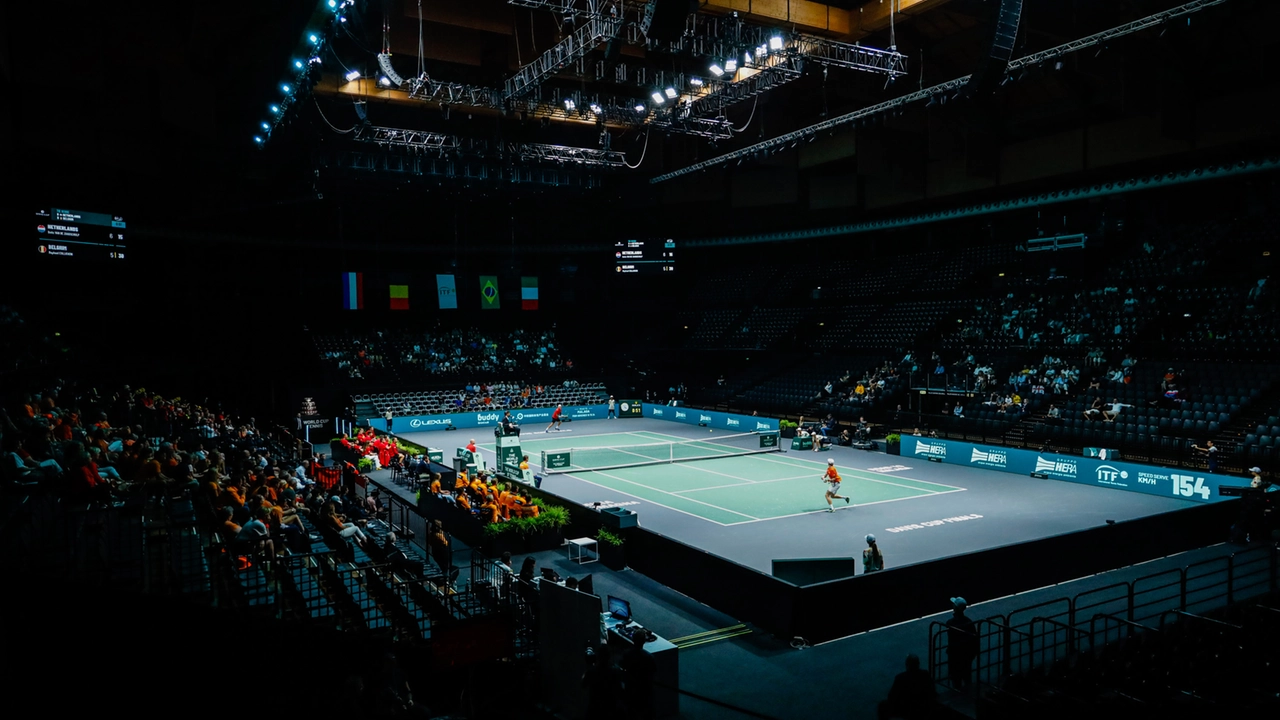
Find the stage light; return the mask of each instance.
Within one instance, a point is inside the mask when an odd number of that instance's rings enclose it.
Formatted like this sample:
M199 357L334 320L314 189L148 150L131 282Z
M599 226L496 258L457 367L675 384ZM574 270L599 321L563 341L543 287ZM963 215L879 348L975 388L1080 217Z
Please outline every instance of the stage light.
M698 77L692 77L689 82L691 86L696 87L701 87L704 85L704 81Z
M260 136L254 136L254 138L253 139L255 143L260 144L263 142L263 138Z
M564 104L566 111L571 111L575 109L576 105L575 101L571 98L565 98Z
M282 92L286 94L290 93L292 90L291 86L287 84L282 84L281 87Z
M779 35L774 35L769 40L769 48L774 51L778 51L783 49L783 38Z
M665 99L661 91L655 91L650 95L656 105L660 105L664 103Z
M756 48L755 53L757 58L762 58L768 54L768 48L765 44Z
M599 115L603 113L603 109L599 104L595 103L591 103L589 107L592 113Z
M300 69L304 66L302 61L300 60L295 60L295 68Z
M724 69L720 67L720 65L716 63L712 63L709 67L709 72L711 72L714 76L719 77L724 74Z
M637 113L641 114L645 113L646 109L644 105L638 102L634 107L634 109Z
M314 56L309 59L310 64L318 65L322 62L320 56Z
M354 81L361 77L361 73L357 70L353 70L346 73L345 77L348 82Z
M344 16L339 16L338 20L342 23L346 23L348 19Z
M313 33L309 35L308 40L313 44L319 44L319 36Z
M278 114L280 111L279 105L273 104L271 105L270 106L270 111L274 114Z
M736 58L731 58L725 61L724 67L724 71L730 73L736 72L738 66Z
M337 6L337 0L328 0L327 5L332 9L336 8Z
M677 97L677 91L672 87L668 87L663 91L668 99L673 99Z
M269 123L265 122L262 122L261 125L262 130L267 131L269 131L270 127Z
M752 58L750 52L745 52L743 57L744 61L744 66L748 65L752 62Z
M390 87L391 83L390 79L385 76L381 76L377 83L383 87Z

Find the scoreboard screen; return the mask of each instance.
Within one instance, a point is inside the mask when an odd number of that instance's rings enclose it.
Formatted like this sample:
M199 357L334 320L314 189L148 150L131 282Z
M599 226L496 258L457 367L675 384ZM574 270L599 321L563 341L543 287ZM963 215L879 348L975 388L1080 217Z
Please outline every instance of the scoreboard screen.
M42 256L56 258L74 258L84 260L125 260L127 253L126 240L127 226L123 217L114 215L56 208L44 208L36 211L31 230L34 241L33 250Z
M619 241L615 243L615 274L658 274L675 272L675 240L648 239Z

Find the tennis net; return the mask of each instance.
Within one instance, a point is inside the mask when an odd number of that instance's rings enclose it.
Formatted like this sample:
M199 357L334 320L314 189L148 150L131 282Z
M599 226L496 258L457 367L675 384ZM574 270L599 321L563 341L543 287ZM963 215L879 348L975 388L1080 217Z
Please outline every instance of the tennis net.
M560 449L542 451L542 470L544 474L580 472L728 457L781 451L778 431L767 431L725 435L707 440L688 440L626 445Z

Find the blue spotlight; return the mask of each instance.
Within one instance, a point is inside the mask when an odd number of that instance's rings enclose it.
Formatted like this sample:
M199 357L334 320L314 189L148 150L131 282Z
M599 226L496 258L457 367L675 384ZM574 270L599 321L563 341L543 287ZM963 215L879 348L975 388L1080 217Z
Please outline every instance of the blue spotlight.
M267 131L269 131L270 127L269 123L265 122L262 122L261 125L262 130Z
M282 92L286 94L291 93L292 89L290 85L286 83L281 85Z
M274 114L278 114L280 111L279 105L273 104L271 105L270 106L270 111Z
M319 44L319 36L313 33L308 36L309 41L313 44Z
M253 141L257 144L262 144L263 140L264 139L260 136L254 136Z

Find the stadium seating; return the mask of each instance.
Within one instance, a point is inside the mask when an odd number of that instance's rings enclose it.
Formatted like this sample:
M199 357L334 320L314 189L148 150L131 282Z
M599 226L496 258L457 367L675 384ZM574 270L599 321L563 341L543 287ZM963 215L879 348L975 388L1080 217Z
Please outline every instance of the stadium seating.
M485 394L460 390L413 391L358 394L351 396L354 403L371 407L378 415L389 409L398 414L419 415L475 411L491 408L523 407L515 404L507 405L506 399L518 400L519 388L490 391L493 401L490 405L458 406L454 403L461 397L482 400ZM543 394L530 395L528 407L553 407L558 404L573 405L599 404L607 401L608 393L602 383L588 383L580 385L564 386L545 386Z

